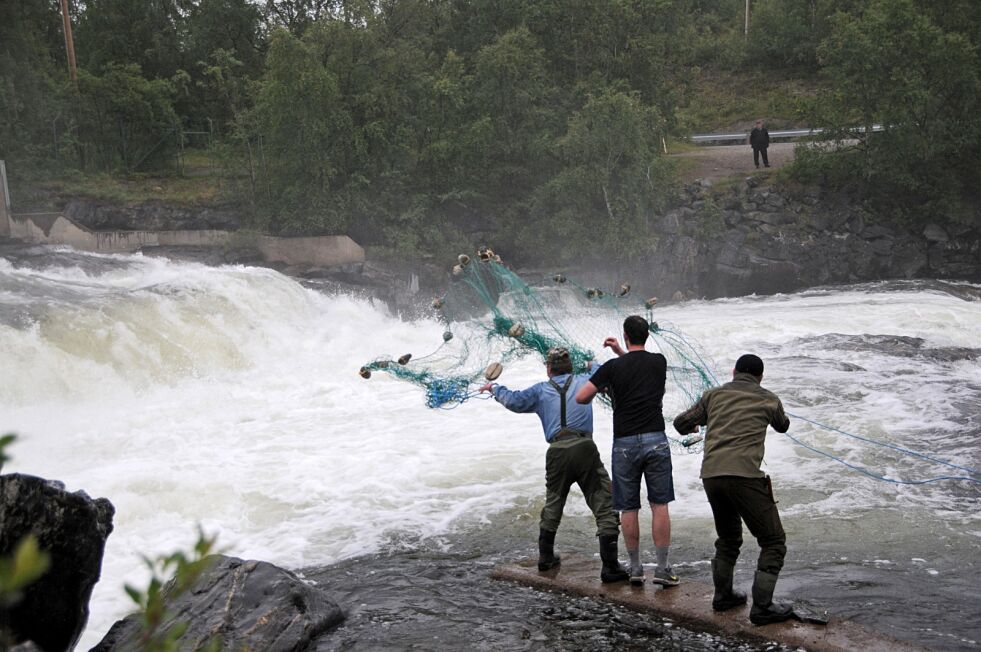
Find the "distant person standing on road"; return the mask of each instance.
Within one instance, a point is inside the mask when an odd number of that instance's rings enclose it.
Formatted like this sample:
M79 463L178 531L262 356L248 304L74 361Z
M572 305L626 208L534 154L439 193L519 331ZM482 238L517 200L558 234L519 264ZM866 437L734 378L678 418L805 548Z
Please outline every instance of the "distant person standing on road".
M764 167L769 168L770 166L768 161L767 150L770 141L768 131L765 127L762 119L758 119L749 137L749 143L752 147L755 166L759 169L760 165L759 159L761 154Z

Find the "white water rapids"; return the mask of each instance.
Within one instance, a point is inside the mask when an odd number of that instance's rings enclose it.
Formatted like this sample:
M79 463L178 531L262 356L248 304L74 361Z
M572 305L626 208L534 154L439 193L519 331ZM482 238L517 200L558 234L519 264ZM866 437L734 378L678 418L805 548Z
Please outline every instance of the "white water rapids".
M68 489L110 499L117 511L81 649L87 649L132 608L122 583L146 586L141 558L191 547L199 523L228 555L269 561L294 570L433 540L451 550L459 532L475 531L510 511L537 514L542 499L544 446L537 418L510 413L490 401L473 400L449 412L426 409L422 390L379 373L366 382L357 376L360 365L379 356L430 352L441 341L442 325L434 321L405 322L365 299L323 295L269 269L214 267L135 256L105 256L36 249L31 255L0 257L0 430L19 434L4 470L64 481ZM656 316L699 344L715 362L715 375L724 382L737 355L754 351L768 364L763 384L780 395L790 413L977 470L981 429L981 288L961 283L907 282L820 289L789 295L680 303L657 308ZM981 548L980 485L950 480L916 487L868 478L771 432L766 455L791 549L781 586L820 593L833 614L897 621L890 633L941 647L977 646L977 565ZM704 573L714 534L698 475L699 456L675 453L675 568ZM893 479L919 480L966 473L793 420L791 434L850 463ZM888 586L879 613L866 614L867 593L850 601L849 574L868 575ZM499 382L519 388L542 379L541 364L529 357L507 367ZM609 458L610 414L596 410L596 439L605 461ZM931 586L933 603L925 608L915 595L895 595L901 585ZM589 522L583 501L571 498L566 510L572 523ZM742 564L750 564L756 553L748 533ZM686 406L667 400L666 418ZM956 624L973 613L975 625ZM956 605L958 594L974 605Z

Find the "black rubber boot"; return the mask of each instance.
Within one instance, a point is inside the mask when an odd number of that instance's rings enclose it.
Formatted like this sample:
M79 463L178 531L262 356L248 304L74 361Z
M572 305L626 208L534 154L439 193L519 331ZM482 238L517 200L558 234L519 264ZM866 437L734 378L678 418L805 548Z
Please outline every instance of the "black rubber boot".
M714 557L711 563L715 592L712 603L713 611L725 611L746 604L747 600L746 594L733 590L734 567L731 563Z
M554 542L556 534L554 531L548 531L540 528L539 541L539 550L538 571L546 571L560 566L561 562L559 555L554 554Z
M602 561L601 580L604 583L614 583L628 580L630 576L628 572L621 566L618 560L618 535L601 535L599 538L600 556Z
M753 603L750 614L750 620L754 625L763 625L782 622L793 618L793 610L791 605L772 602L772 598L778 575L757 570L752 589Z

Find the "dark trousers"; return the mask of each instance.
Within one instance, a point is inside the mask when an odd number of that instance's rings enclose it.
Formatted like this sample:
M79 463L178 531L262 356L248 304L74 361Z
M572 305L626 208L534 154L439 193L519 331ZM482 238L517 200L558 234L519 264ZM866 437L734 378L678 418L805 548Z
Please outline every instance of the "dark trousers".
M786 552L786 538L771 491L769 478L748 478L732 476L722 476L703 479L703 485L712 509L718 539L715 543L717 558L735 565L742 543L742 521L757 540L761 550L757 564L758 570L777 575L782 568Z
M553 532L558 529L571 484L578 484L595 518L597 526L597 536L617 536L619 532L619 519L612 509L611 486L610 478L600 458L596 445L589 436L576 436L551 443L546 454L546 502L541 512L540 529Z
M760 155L762 155L762 159L765 166L769 167L766 147L759 148L757 147L753 147L754 164L759 168L759 163Z

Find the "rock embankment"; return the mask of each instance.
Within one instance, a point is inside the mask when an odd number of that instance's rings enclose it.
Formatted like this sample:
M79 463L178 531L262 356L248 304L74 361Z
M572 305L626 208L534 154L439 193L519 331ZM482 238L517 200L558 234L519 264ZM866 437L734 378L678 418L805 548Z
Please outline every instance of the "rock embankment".
M324 590L306 583L293 573L262 561L250 561L224 556L214 556L209 569L190 589L168 600L168 617L161 627L165 631L179 622L187 627L177 641L179 649L194 650L203 649L212 641L218 642L222 650L259 650L289 652L307 649L316 638L341 623L344 617L341 608L327 596ZM128 651L138 648L143 630L138 617L131 615L115 624L92 652Z
M796 291L807 287L897 279L925 278L981 281L981 219L913 226L891 223L871 214L851 198L814 188L776 186L766 173L734 181L703 179L686 187L674 207L650 221L658 245L646 259L630 262L606 260L610 271L594 270L589 266L563 271L604 287L628 280L638 292L669 298L709 298ZM401 313L410 314L445 288L447 269L428 261L370 258L362 264L326 268L322 266L264 263L254 246L244 242L236 246L184 248L146 248L147 252L217 263L267 264L325 289L362 292L381 299ZM234 212L212 209L193 209L150 204L122 206L76 200L68 205L65 214L92 229L238 229L239 221ZM509 234L482 233L489 245L507 241ZM522 270L519 263L516 272L533 280L542 270Z
M648 264L637 266L643 282L662 296L713 297L789 292L812 286L892 279L929 278L981 281L981 219L972 224L932 224L916 227L883 224L860 206L849 203L845 197L826 195L816 188L791 191L761 184L758 178L750 177L722 190L705 181L686 187L683 202L659 218L654 227L659 239L657 250Z
M15 646L19 649L37 649L49 652L74 649L88 621L90 595L100 576L106 541L113 528L114 506L105 498L92 499L84 492L68 493L61 482L20 474L0 475L0 557L10 558L20 541L32 534L51 562L47 571L16 596L4 596L9 600L0 607L0 647ZM224 649L293 651L307 649L312 641L344 621L343 609L321 588L310 584L291 572L267 563L214 555L207 570L186 590L179 593L171 582L164 590L167 600L167 613L159 631L166 632L179 623L185 628L176 641L179 649L200 649L210 641L218 641ZM143 649L144 628L140 616L132 615L116 623L93 650L100 652Z
M0 556L9 557L23 538L31 534L36 538L39 548L50 556L50 567L40 578L26 587L18 600L2 609L2 627L17 644L30 641L43 650L71 650L85 629L89 613L88 604L93 588L99 579L106 540L113 528L114 507L106 498L93 499L83 492L68 493L62 483L22 474L0 475Z

